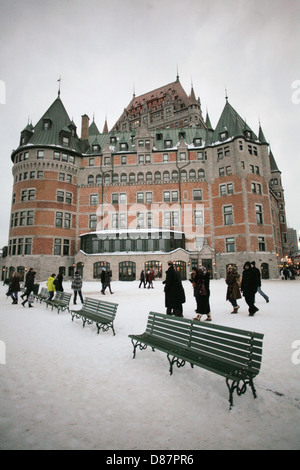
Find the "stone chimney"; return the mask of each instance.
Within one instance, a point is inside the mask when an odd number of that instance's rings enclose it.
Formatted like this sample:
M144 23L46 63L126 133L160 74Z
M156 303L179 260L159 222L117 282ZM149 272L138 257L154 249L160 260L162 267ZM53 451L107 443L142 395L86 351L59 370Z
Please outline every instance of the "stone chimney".
M89 118L85 113L83 116L82 114L81 131L81 139L84 140L88 140L89 134Z

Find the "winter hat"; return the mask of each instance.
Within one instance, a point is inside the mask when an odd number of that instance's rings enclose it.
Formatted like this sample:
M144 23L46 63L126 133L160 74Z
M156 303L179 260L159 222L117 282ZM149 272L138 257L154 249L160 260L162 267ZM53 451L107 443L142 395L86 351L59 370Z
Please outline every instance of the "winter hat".
M255 267L255 261L252 261L251 264L252 265Z
M246 269L247 266L250 270L251 266L251 265L249 261L245 262L243 269Z

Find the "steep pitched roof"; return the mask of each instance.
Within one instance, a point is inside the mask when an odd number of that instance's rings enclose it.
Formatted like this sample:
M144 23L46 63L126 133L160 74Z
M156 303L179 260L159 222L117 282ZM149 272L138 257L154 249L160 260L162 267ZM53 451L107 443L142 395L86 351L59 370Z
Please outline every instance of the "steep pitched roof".
M272 151L270 149L269 156L270 162L270 166L271 172L280 172L280 170L278 168L277 164L273 155Z
M212 139L213 143L220 141L220 135L226 131L227 137L228 138L240 136L248 137L244 134L248 131L251 135L251 140L257 140L257 137L252 130L236 111L229 103L227 99L223 110L215 130Z
M62 134L69 138L69 144L66 148L80 152L82 150L80 140L76 133L76 127L73 121L69 117L67 112L59 96L57 97L35 126L31 130L32 134L25 144L36 145L41 145L45 146L49 145L62 146ZM48 126L45 126L45 122L48 122Z

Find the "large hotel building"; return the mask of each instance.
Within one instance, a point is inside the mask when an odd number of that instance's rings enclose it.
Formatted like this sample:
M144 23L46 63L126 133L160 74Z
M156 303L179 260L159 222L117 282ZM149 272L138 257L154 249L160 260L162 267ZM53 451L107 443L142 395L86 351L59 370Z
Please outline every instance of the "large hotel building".
M32 266L40 280L46 279L52 272L64 271L66 278L73 275L75 269L80 269L85 280L98 279L103 267L112 269L113 280L138 280L141 270L154 269L156 277L163 277L169 260L173 261L182 278L186 279L192 266L205 265L214 278L224 277L229 264L237 265L240 272L245 261L254 259L264 278L278 278L278 262L288 251L284 195L280 172L259 123L257 135L246 123L228 101L227 96L218 123L213 128L208 114L203 118L200 100L196 98L192 85L189 96L184 90L178 76L174 82L139 96L134 96L110 132L105 121L102 133L94 122L84 113L79 134L59 95L35 125L29 124L22 130L17 148L11 154L13 178L12 199L8 245L2 260L2 277L6 277L16 270L22 275Z

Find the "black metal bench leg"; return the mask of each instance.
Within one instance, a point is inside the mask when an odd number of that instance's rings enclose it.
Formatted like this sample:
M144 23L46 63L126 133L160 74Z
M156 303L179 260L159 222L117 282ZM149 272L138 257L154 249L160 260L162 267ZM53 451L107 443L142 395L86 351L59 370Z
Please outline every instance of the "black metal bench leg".
M254 398L254 399L257 398L256 390L254 386L253 380L251 378L249 381L250 388L251 387Z
M145 344L143 344L138 341L134 341L134 339L131 339L131 340L133 347L133 356L132 358L134 359L136 355L136 349L138 346L140 350L143 350L147 348L147 345Z
M177 366L179 368L184 366L185 364L185 360L181 359L177 357L173 356L171 360L169 353L168 355L167 353L167 357L169 361L170 366L169 370L171 376L173 373L173 366L175 362Z

